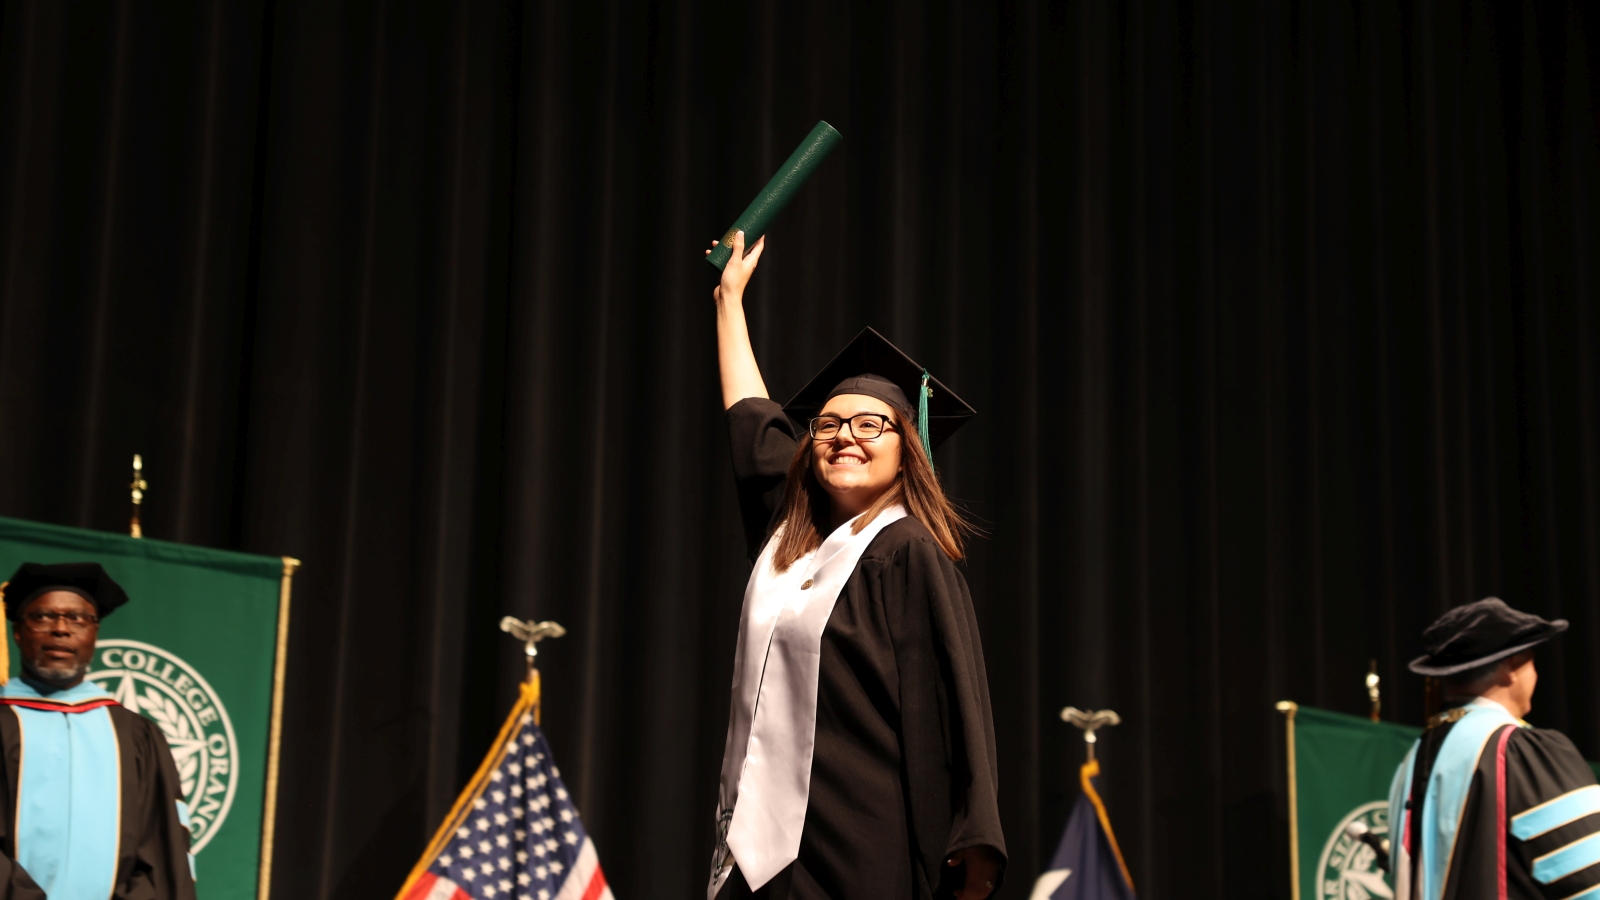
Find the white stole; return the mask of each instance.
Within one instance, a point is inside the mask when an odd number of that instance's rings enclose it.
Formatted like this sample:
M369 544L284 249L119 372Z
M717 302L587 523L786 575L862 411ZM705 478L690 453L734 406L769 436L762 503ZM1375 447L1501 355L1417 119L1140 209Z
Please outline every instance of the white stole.
M774 571L774 557L782 528L767 541L746 586L736 653L730 720L721 775L718 815L718 840L707 897L714 900L736 862L752 890L760 888L797 857L807 806L814 745L821 638L838 597L867 547L882 529L908 515L898 503L885 509L858 533L852 531L856 518L840 526L814 551L781 573Z

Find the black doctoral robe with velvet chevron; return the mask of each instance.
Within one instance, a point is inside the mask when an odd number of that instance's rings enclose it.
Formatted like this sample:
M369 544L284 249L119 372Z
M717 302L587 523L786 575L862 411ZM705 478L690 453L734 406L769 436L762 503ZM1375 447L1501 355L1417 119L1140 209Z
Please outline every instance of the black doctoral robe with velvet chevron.
M1494 730L1482 746L1463 809L1440 900L1503 900L1507 898L1600 900L1600 792L1592 769L1567 737L1557 731L1505 724ZM1440 749L1455 724L1445 724L1426 730L1417 747L1407 808L1405 846L1410 850L1411 900L1423 900L1419 890L1421 872L1427 863L1418 853L1427 785Z
M116 734L121 785L119 836L114 888L107 900L196 900L195 885L190 868L190 833L178 817L179 777L168 743L156 724L115 703L105 707ZM15 824L24 739L14 708L0 704L0 752L4 775L0 782L0 900L46 900L46 895L16 860ZM41 764L30 757L29 765Z

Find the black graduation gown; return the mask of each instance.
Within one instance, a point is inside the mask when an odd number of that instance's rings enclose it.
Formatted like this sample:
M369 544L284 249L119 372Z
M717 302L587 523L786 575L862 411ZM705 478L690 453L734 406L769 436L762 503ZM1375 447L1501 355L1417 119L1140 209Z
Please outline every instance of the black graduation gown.
M909 516L884 528L866 549L839 596L822 637L814 752L807 811L797 860L753 895L774 900L821 898L924 898L949 895L959 874L943 864L950 853L983 844L1005 853L998 812L995 744L984 661L970 595L962 575L920 522ZM765 540L797 442L789 420L775 402L750 397L726 412L738 493L752 560ZM719 897L752 897L737 868Z
M1569 739L1558 731L1506 725L1495 730L1484 744L1463 811L1443 893L1443 900L1497 900L1501 898L1570 898L1600 884L1600 864L1585 866L1566 876L1547 883L1535 877L1534 861L1600 830L1600 813L1581 816L1546 832L1520 840L1512 829L1514 819L1531 809L1596 784L1595 774ZM1415 756L1408 816L1408 847L1412 848L1411 870L1414 886L1425 862L1419 858L1421 813L1425 789L1436 758L1454 723L1433 727L1423 734ZM1504 768L1504 807L1500 801L1502 757ZM1410 896L1421 898L1415 886Z
M121 823L115 888L109 900L196 900L188 859L190 832L179 820L175 802L181 798L179 774L164 735L154 723L118 704L107 707L118 740L121 790ZM46 895L15 861L16 802L22 747L18 718L12 707L0 705L0 753L4 754L4 778L0 800L0 900L45 900Z

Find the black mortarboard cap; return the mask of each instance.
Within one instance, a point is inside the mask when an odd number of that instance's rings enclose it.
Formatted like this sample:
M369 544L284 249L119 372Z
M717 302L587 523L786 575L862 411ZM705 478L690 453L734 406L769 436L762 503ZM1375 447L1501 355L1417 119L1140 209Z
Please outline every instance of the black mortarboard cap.
M51 564L25 563L10 577L5 588L6 617L17 622L28 603L42 594L59 590L69 591L85 598L94 604L100 617L104 617L129 601L127 594L105 571L99 563L89 562Z
M897 347L872 328L866 327L784 406L784 410L795 421L804 424L819 413L829 399L840 394L863 394L919 414L919 399L925 376L932 395L927 398L927 449L930 453L975 414L975 410Z
M1544 642L1567 630L1568 621L1560 619L1552 621L1513 609L1498 598L1489 597L1448 611L1424 631L1423 639L1425 654L1409 663L1409 669L1418 674L1437 677L1453 675L1495 662Z

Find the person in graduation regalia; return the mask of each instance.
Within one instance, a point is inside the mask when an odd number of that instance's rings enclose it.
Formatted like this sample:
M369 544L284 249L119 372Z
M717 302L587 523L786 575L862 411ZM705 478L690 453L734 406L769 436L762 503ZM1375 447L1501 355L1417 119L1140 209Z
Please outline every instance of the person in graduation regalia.
M4 755L4 777L0 784L0 900L195 900L187 811L181 799L178 773L166 739L156 724L117 704L107 692L85 678L97 639L99 620L128 601L126 593L95 563L25 564L3 586L6 610L21 657L22 674L0 688L0 750Z
M1600 900L1600 788L1591 769L1569 739L1557 731L1529 726L1523 719L1530 711L1537 682L1533 649L1567 629L1565 620L1548 621L1513 609L1495 597L1451 609L1423 633L1426 654L1409 664L1413 672L1442 679L1447 692L1446 710L1430 718L1426 730L1396 772L1389 810L1396 897L1402 900L1502 900L1509 899Z
M741 298L765 244L746 247L740 233L716 291L720 372L737 488L753 567L743 602L708 898L787 899L986 898L1000 881L1006 852L998 815L995 743L983 656L969 591L958 568L966 525L946 497L931 464L931 451L974 411L874 330L866 329L784 408L769 399L746 331Z

